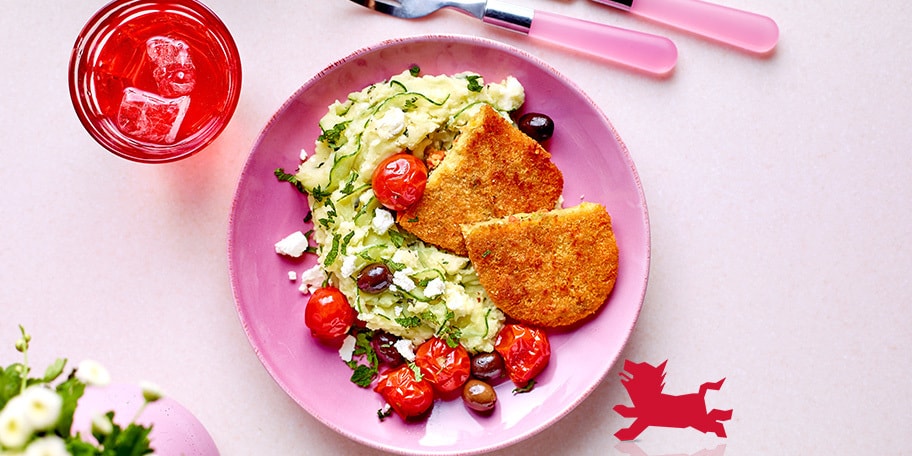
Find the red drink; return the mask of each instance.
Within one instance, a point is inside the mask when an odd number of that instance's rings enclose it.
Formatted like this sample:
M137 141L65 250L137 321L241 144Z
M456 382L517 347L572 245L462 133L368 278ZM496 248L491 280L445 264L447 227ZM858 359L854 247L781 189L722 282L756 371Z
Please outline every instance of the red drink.
M223 130L234 111L239 97L241 73L239 56L235 44L221 20L204 6L193 0L154 1L146 0L116 0L100 10L86 26L77 40L70 65L70 89L75 109L85 127L98 142L113 152L126 158L146 162L166 162L189 156L206 146Z

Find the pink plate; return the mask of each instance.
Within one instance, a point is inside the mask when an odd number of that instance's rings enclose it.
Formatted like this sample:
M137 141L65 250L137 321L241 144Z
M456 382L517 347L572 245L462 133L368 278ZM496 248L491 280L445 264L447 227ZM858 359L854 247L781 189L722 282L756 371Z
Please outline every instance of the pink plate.
M572 410L601 382L623 349L638 316L646 290L650 257L649 223L643 192L629 153L609 121L586 95L552 68L527 53L496 42L465 36L425 36L387 41L356 52L322 71L296 92L273 117L260 136L240 177L229 224L228 249L230 277L240 319L256 354L272 377L301 407L328 426L353 439L376 448L397 453L450 454L479 453L510 445L539 432ZM429 417L420 422L406 423L394 416L381 422L376 415L384 402L373 390L361 389L348 381L351 371L334 351L315 342L304 324L303 313L307 298L288 277L288 271L300 272L313 265L313 258L294 261L275 254L274 243L296 230L309 229L303 221L309 210L306 197L273 176L275 168L296 169L301 149L311 151L319 133L318 122L333 101L403 71L416 63L424 74L452 74L464 71L479 72L489 83L513 74L528 91L523 110L547 113L556 121L555 135L545 144L565 176L564 205L574 205L582 199L603 204L610 212L620 252L620 267L616 288L599 314L571 331L549 333L553 358L531 393L512 395L509 381L497 386L498 406L491 416L480 416L467 410L459 399L436 403Z

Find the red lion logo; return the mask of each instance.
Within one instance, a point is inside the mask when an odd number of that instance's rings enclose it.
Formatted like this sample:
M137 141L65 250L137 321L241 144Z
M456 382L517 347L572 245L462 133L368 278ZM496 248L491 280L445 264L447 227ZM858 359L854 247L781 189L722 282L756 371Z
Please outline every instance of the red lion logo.
M731 420L733 410L720 410L716 409L706 412L705 393L709 390L720 390L725 378L713 383L708 382L701 385L698 393L688 394L678 396L663 394L666 361L656 367L646 363L634 363L625 359L624 371L619 374L622 378L622 383L630 397L634 407L619 405L612 408L624 418L636 418L629 427L616 431L615 436L622 441L634 439L649 426L682 428L691 427L704 433L712 432L721 437L727 437L722 421Z

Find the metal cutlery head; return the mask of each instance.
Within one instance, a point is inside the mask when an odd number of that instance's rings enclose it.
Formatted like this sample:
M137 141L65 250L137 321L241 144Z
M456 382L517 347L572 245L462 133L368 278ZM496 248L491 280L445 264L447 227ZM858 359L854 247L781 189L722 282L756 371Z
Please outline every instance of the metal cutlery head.
M422 17L434 12L443 6L438 1L382 0L350 0L356 3L382 13L401 18L417 18Z

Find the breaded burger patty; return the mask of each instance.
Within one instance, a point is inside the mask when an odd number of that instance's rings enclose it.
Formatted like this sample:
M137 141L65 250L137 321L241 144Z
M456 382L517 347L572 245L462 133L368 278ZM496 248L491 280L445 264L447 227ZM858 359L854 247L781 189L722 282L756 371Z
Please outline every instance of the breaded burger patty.
M478 114L468 123L438 166L430 174L422 199L413 208L397 213L397 221L401 227L428 243L463 256L467 254L460 225L502 217L512 214L554 209L562 192L563 177L560 171L550 160L551 156L539 143L523 133L488 105L483 105Z
M603 304L614 287L618 270L618 249L612 229L610 216L604 207L596 203L583 202L579 206L531 214L523 214L462 226L469 257L475 267L481 283L494 303L509 316L521 322L542 327L560 327L574 324L596 312Z

